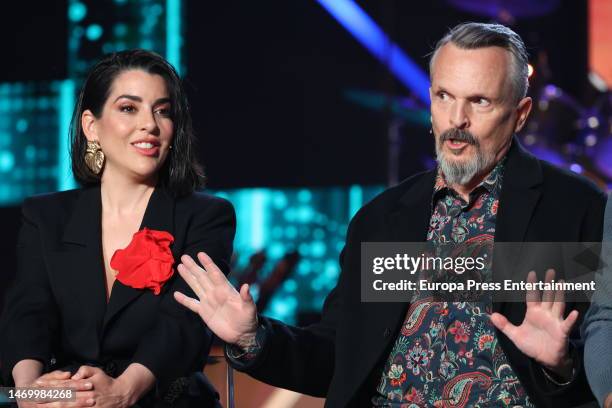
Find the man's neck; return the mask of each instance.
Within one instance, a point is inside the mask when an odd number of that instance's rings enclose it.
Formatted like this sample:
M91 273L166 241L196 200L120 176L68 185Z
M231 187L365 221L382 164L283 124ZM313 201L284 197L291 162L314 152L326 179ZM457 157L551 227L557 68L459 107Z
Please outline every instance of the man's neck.
M469 196L472 191L482 182L488 173L487 173L482 176L477 176L472 179L469 183L461 185L462 184L451 184L449 185L453 190L459 194L459 196L467 202L469 202Z
M469 197L470 193L484 181L491 173L495 167L500 162L496 162L493 166L489 168L474 176L468 183L464 184L449 184L449 187L459 194L459 196L467 202L469 202Z
M464 184L449 184L449 186L455 191L467 202L469 202L469 196L472 191L485 180L488 176L493 170L506 156L510 148L512 141L512 137L508 142L506 146L496 155L496 159L493 165L474 176L468 183Z

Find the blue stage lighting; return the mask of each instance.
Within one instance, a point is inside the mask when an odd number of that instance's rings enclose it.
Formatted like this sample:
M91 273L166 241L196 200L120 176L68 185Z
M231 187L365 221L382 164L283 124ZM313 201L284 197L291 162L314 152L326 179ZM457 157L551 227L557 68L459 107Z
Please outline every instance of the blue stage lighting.
M429 79L425 72L405 54L399 46L395 44L373 20L352 0L317 0L328 12L346 28L349 32L396 76L398 80L410 90L424 103L428 105L430 101L429 94Z

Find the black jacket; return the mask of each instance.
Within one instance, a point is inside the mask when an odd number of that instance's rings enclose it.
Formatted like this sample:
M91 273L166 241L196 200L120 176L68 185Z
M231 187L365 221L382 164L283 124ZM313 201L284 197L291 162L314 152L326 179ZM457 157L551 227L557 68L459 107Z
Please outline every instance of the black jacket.
M233 365L256 378L270 384L304 393L327 398L326 407L370 406L385 362L405 317L409 303L361 303L360 277L361 242L425 242L432 208L431 203L436 172L432 170L412 177L395 187L388 189L361 209L350 223L345 247L340 257L342 271L337 285L327 297L320 323L304 328L292 327L271 319L261 317L267 336L260 354L247 366ZM530 155L514 140L505 167L496 226L495 242L552 242L601 241L605 195L590 183L571 173L560 170ZM524 355L502 334L498 333L500 342L512 366L534 403L541 407L569 407L592 398L580 363L581 355L576 357L577 376L570 385L563 387L550 387L536 363ZM504 314L513 324L520 324L525 316L525 303L494 303L494 309ZM587 304L567 304L567 313L574 308L585 311Z
M9 385L12 381L11 372L15 364L22 359L38 359L48 368L54 361L57 368L86 364L100 366L113 376L119 375L132 362L141 363L152 371L162 388L174 380L202 369L211 344L211 335L198 316L173 300L173 291L178 290L193 296L192 292L177 273L164 285L161 294L156 297L150 290L134 289L116 281L107 305L101 241L101 199L99 186L29 198L23 204L23 223L18 240L18 269L15 282L8 291L1 322L0 357L3 381ZM184 254L194 256L199 251L206 251L224 271L228 273L235 227L234 209L227 201L204 194L192 194L176 200L160 187L152 195L145 212L141 227L170 232L175 240L171 247L175 262Z

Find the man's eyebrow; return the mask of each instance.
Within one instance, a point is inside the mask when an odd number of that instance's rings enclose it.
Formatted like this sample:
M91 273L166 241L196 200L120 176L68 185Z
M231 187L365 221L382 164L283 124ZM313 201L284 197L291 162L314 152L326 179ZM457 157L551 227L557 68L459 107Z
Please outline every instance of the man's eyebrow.
M469 95L465 97L465 99L470 100L486 99L487 100L493 100L497 99L490 95L487 95L479 93L475 93ZM436 93L438 93L443 92L452 95L448 90L441 86L435 86L431 89Z
M435 86L431 88L437 93L438 92L442 92L450 94L444 87L440 86Z
M470 95L466 98L469 100L476 100L483 99L490 100L494 99L490 96L488 96L481 94L472 94L474 95Z

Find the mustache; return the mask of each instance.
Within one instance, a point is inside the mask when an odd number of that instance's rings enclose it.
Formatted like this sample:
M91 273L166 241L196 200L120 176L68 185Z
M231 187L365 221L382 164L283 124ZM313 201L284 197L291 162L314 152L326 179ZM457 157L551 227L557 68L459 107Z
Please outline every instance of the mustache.
M476 138L468 131L455 128L452 128L445 131L441 134L439 139L441 143L451 139L456 141L465 142L472 145L478 146L479 144Z

